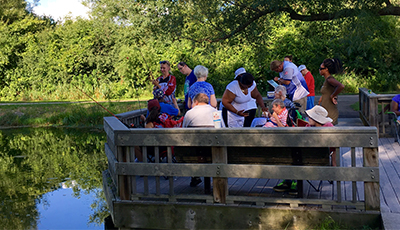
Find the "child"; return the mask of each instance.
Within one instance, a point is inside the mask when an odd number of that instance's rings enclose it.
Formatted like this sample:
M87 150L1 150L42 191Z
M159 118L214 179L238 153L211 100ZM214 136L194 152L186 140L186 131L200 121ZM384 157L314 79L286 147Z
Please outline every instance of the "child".
M328 113L326 109L321 106L317 105L310 109L305 111L305 112L309 118L309 124L306 125L306 127L333 127L333 124L330 122L334 121L329 117L328 118Z
M284 127L287 125L287 121L288 111L285 106L284 102L280 99L275 99L272 103L272 109L273 113L269 115L270 120L267 122L266 123L263 127Z

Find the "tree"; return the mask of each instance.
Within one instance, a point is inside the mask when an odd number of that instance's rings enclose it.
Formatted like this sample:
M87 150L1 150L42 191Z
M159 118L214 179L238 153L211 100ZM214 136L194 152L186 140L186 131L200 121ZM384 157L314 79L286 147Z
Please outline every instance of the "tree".
M163 25L169 25L178 36L201 41L215 42L230 38L239 34L246 30L251 30L257 32L257 25L270 16L269 20L276 20L278 15L286 14L293 20L309 22L314 21L329 21L337 19L352 18L362 15L368 15L374 17L389 15L400 16L399 0L379 0L375 1L365 0L348 0L344 1L332 0L316 0L312 1L306 0L240 0L234 1L222 0L218 1L210 0L193 0L191 1L173 1L168 7L168 13L163 18Z
M22 0L0 0L0 21L10 24L17 20L21 19L29 13L26 9L27 5L26 1Z

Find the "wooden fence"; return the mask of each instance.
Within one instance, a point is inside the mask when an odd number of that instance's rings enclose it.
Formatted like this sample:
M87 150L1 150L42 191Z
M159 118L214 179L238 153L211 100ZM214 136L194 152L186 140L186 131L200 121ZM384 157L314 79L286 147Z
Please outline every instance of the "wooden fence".
M202 218L209 218L206 223L197 223L197 228L225 228L235 223L234 227L239 228L243 227L234 213L241 213L238 203L245 202L252 205L247 212L261 212L266 204L289 204L292 209L304 204L319 205L323 207L350 205L365 211L380 211L378 151L378 136L376 127L353 127L313 128L297 127L273 128L209 129L203 128L143 129L129 129L114 117L104 117L104 128L107 134L105 149L108 160L108 170L104 174L104 188L110 212L117 227L143 228L191 228L195 213L206 215ZM227 185L227 178L266 178L302 180L328 180L337 182L337 200L290 198L278 198L258 196L240 196L230 195ZM236 147L245 150L241 154L245 156L255 148L265 148L265 158L269 158L269 148L323 148L328 146L337 148L338 153L342 147L350 147L352 167L332 167L324 165L315 166L295 165L267 165L256 162L244 164L230 163L230 152L228 148ZM212 163L172 163L172 148L167 147L168 163L159 163L159 150L160 146L190 147L200 146L211 148ZM195 177L212 177L212 194L176 194L174 188L176 186L174 177ZM156 163L140 163L134 162L139 145L146 160L148 148L154 147ZM342 194L341 181L349 181L353 183L351 200L344 200ZM356 167L355 148L363 148L363 167ZM364 189L364 200L357 199L357 189L356 182L362 182ZM224 216L224 220L211 222L228 208L232 216ZM163 176L169 179L169 188L160 188L160 180ZM149 189L149 177L155 177L155 189ZM143 179L143 183L137 183L138 178ZM337 153L337 162L340 162L340 157ZM178 221L174 215L181 217ZM164 219L172 218L169 222Z
M397 94L376 94L365 88L359 88L359 107L360 117L364 124L370 126L374 126L378 129L378 133L380 137L384 137L392 134L390 128L390 120L388 116L385 112L390 110L390 105L392 98Z

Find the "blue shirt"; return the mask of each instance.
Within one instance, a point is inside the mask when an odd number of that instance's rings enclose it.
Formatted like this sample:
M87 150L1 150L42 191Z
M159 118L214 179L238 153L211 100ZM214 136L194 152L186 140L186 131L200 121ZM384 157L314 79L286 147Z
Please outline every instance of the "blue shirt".
M190 88L197 80L196 76L195 75L193 69L191 72L186 78L184 85L185 104L185 108L188 109L189 109L187 105L188 99L188 93Z
M284 61L283 67L283 71L279 74L281 79L288 81L290 81L290 85L286 85L282 84L286 87L287 91L288 96L289 94L289 99L293 101L293 96L296 90L297 90L296 83L300 82L303 87L308 91L308 87L306 82L300 71L298 71L298 69L296 65L290 62L286 61Z
M173 106L169 104L163 102L159 102L161 109L160 108L160 113L166 113L172 116L177 116L179 112L180 111ZM147 115L146 118L149 114L149 111L147 111Z
M203 81L199 81L201 82L196 82L191 86L189 90L188 95L191 99L193 102L194 97L199 93L203 93L207 95L209 97L209 101L211 99L210 96L215 94L213 87L210 83Z

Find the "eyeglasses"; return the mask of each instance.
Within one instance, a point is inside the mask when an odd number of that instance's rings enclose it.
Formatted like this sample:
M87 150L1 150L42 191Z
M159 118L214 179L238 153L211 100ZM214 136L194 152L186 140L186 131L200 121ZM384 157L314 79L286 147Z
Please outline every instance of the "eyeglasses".
M319 70L327 69L327 67L321 68L323 67L319 67Z

